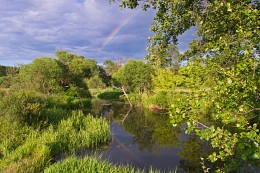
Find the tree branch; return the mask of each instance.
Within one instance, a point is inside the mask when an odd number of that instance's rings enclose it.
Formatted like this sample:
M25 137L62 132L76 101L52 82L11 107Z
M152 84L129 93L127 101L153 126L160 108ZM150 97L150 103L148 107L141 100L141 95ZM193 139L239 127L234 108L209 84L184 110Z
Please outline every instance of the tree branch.
M126 97L130 105L130 107L133 107L133 105L128 96L123 85L121 88L117 87L116 88L113 84L112 87L123 92L125 97Z

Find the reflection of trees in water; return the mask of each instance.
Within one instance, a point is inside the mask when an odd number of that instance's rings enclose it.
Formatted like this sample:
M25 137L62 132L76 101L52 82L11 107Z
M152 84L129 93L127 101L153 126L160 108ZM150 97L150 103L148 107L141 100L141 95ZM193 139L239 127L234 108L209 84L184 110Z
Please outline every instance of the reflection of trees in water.
M127 132L133 135L134 135L134 139L133 143L138 144L139 149L142 150L146 149L150 152L156 153L159 154L161 146L162 147L177 147L179 143L179 139L180 133L181 131L179 127L174 127L171 125L167 116L159 114L155 114L151 112L147 111L135 110L133 109L125 120L123 124L122 124Z
M184 141L183 142L181 149L180 153L179 151L179 156L185 160L181 160L180 165L181 163L180 167L184 169L187 172L200 172L202 171L201 166L201 158L206 156L202 149L203 148L203 144L201 141L197 136L191 135Z
M202 140L195 135L191 135L185 140L181 142L180 137L182 128L180 124L180 126L173 127L168 118L167 115L157 114L153 113L149 111L132 108L133 109L129 110L129 105L118 102L118 103L109 104L106 102L100 102L96 101L92 103L92 112L100 113L107 118L111 122L115 121L122 125L129 134L133 135L133 143L138 145L140 151L147 150L152 153L159 155L161 147L174 147L180 149L179 155L182 159L180 162L180 169L183 169L186 173L193 172L203 172L201 168L201 157L206 158L211 149L210 145L208 145L208 142ZM211 167L211 171L216 167L216 163L212 164L206 161L205 166Z
M181 142L179 155L182 159L180 162L180 168L184 169L186 173L194 173L199 172L197 173L203 172L202 167L202 162L201 158L202 158L207 158L210 153L212 153L212 148L209 142L204 140L202 140L197 136L195 134L191 134L186 140ZM208 160L204 159L203 164L208 168L210 168L210 172L214 172L218 166L222 165L224 163L218 162L212 163Z

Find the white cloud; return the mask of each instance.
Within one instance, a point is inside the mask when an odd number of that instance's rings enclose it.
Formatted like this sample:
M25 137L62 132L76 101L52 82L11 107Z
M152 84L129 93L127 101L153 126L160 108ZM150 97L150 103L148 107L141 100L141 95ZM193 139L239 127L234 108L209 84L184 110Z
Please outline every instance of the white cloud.
M108 0L22 0L14 0L10 1L4 0L0 0L0 26L1 30L0 35L0 63L9 64L17 64L31 61L35 58L43 56L54 56L54 51L63 49L77 53L86 57L92 57L101 63L106 58L117 58L127 56L134 58L142 58L146 55L145 47L147 43L146 38L150 35L148 31L151 24L154 13L153 11L143 12L138 12L132 19L128 18L140 8L135 10L120 9L118 3L109 4ZM102 44L112 31L122 23L125 19L130 19L114 37L110 41L103 50L99 50Z

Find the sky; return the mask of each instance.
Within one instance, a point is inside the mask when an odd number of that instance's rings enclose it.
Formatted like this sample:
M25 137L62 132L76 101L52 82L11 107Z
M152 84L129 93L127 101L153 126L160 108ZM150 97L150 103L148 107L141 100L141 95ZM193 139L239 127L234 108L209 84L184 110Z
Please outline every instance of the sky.
M132 10L119 8L119 3L114 3L110 4L107 0L10 0L0 0L0 65L13 66L20 64L25 64L30 63L36 58L44 56L51 57L55 57L55 51L60 50L65 50L71 53L94 59L100 64L107 59L117 60L122 58L127 59L143 59L147 53L146 48L148 45L147 38L153 34L149 30L156 12L152 10L143 11L139 8ZM194 37L194 28L179 37L179 51L184 52L188 47L187 43Z

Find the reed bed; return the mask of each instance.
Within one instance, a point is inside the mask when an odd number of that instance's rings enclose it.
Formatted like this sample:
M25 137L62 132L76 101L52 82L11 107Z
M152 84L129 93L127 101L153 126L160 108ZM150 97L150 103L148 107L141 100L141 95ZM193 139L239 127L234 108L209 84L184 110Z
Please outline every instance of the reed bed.
M122 165L114 165L111 163L107 161L102 161L96 157L86 157L82 158L70 157L63 161L52 165L44 170L44 173L144 173L145 171L141 169L136 169L133 167L129 165L124 166ZM150 168L149 173L159 173L160 171ZM177 171L173 171L173 173L175 172Z
M62 120L56 127L52 126L42 132L34 133L27 136L27 139L24 143L8 154L4 155L0 162L0 172L42 172L44 168L45 168L52 164L56 155L61 154L74 154L78 150L85 148L97 147L101 144L107 143L110 138L109 124L105 119L101 118L95 118L91 115L85 115L80 111L74 111L71 117L65 120Z

